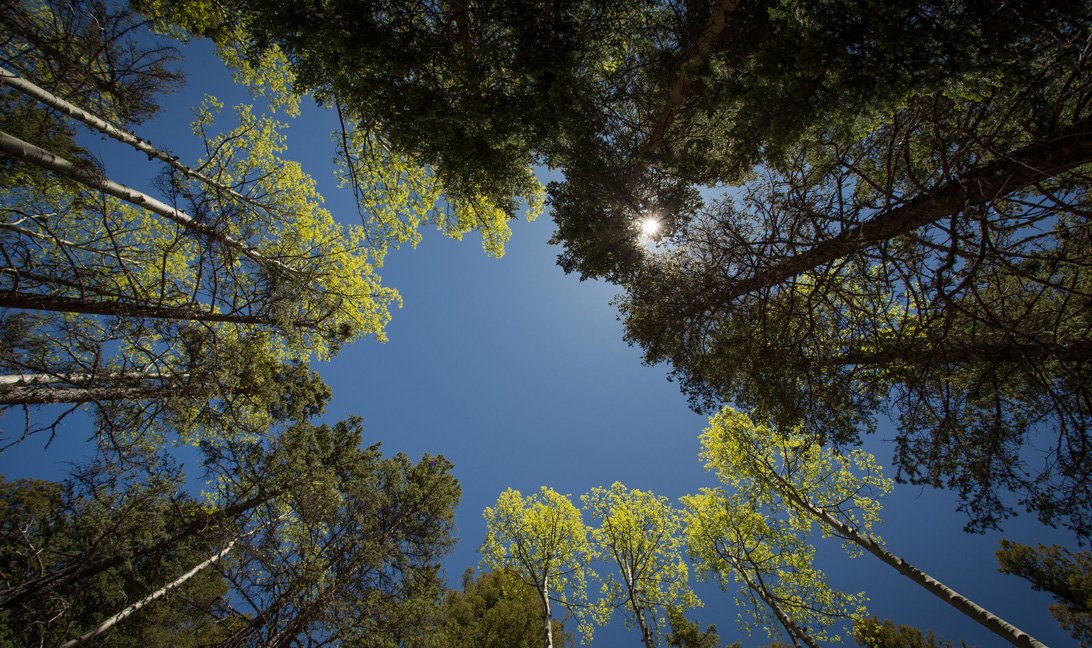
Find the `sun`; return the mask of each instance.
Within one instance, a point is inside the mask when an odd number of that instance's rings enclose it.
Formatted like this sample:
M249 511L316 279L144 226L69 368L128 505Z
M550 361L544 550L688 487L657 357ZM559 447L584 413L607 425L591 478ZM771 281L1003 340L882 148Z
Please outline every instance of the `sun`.
M647 217L641 220L640 225L641 232L644 237L650 238L656 235L659 231L661 227L661 223L660 220L654 217Z

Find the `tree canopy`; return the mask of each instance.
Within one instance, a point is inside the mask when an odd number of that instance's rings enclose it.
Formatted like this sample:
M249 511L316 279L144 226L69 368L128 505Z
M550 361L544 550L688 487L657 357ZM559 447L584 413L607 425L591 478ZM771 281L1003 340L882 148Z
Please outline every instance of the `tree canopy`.
M359 178L361 205L376 205L367 189L392 176L365 172L376 159L426 169L452 204L454 223L501 224L521 200L538 201L529 165L543 162L565 173L549 192L562 268L620 284L627 340L643 349L648 363L667 362L697 407L712 410L729 401L785 424L806 419L832 443L851 443L874 428L879 413L898 420L898 478L959 491L972 530L990 529L1015 512L1007 495L1048 523L1060 522L1087 536L1085 437L1088 433L1087 230L1084 205L1092 143L1088 136L1087 5L1076 0L1007 4L975 1L915 3L676 1L420 3L339 1L306 4L252 0L167 3L150 0L137 4L160 23L210 38L240 66L279 69L296 93L310 91L342 114L346 176ZM639 232L647 218L662 223L653 247ZM720 200L704 200L698 190L711 186L732 189ZM412 195L426 196L419 183L406 182ZM1058 439L1040 450L1041 435Z
M539 645L553 648L553 602L557 602L578 619L580 633L585 641L590 641L593 631L594 610L588 605L587 584L595 551L588 539L588 530L583 523L581 513L567 496L543 486L539 492L525 497L518 491L509 488L500 495L495 506L486 508L483 513L486 523L486 537L480 550L483 564L493 570L509 569L525 583L535 589L538 599L543 642Z
M475 577L473 569L468 567L464 574L461 590L448 589L437 617L437 628L424 645L437 648L539 648L542 644L542 627L539 621L541 604L536 591L510 569L478 573ZM552 631L554 645L558 648L573 645L574 637L565 631L561 623L554 619Z
M663 497L650 492L627 488L617 481L610 488L596 487L580 498L591 519L599 524L591 528L591 538L597 555L612 563L622 582L615 579L612 572L604 582L604 594L612 600L606 602L623 608L628 623L637 624L646 648L654 648L663 633L668 610L699 607L701 602L689 587L689 570L683 558L682 515Z
M1031 547L1002 539L1001 546L996 553L1001 572L1021 577L1028 581L1034 589L1052 594L1055 600L1048 609L1062 628L1068 630L1073 638L1079 641L1082 648L1092 644L1092 553L1086 550L1073 552L1057 545Z
M837 536L852 554L865 550L1010 642L1031 647L1041 643L890 552L873 532L889 482L859 443L887 419L895 425L895 479L955 490L972 532L996 529L1021 508L1086 540L1092 527L1092 372L1092 240L1088 204L1092 151L1092 11L1086 1L888 0L422 0L15 0L0 7L0 445L0 452L40 431L53 439L78 411L90 412L95 456L63 483L0 480L0 642L74 645L100 636L124 644L566 645L554 603L577 621L584 640L620 606L645 645L716 645L720 637L684 617L699 601L688 584L690 570L735 591L743 625L800 646L840 641L850 620L863 644L937 645L934 635L864 617L864 595L836 591L816 565L815 536ZM365 337L380 341L401 297L379 276L391 249L417 246L428 227L457 240L474 233L488 256L501 257L519 211L532 218L551 207L562 270L616 285L625 338L650 364L667 363L694 409L715 414L702 438L702 460L724 485L683 496L681 511L661 496L615 484L586 493L583 512L550 487L526 497L509 487L485 513L484 574L445 594L439 560L451 549L460 487L443 455L387 457L363 440L360 419L318 424L332 393L314 366ZM183 158L137 134L180 83L178 42L206 37L253 101L229 108L207 95L185 136L203 153ZM1003 569L1056 596L1051 613L1082 642L1089 640L1085 553L1007 543L998 554ZM311 98L333 119L334 178L352 194L356 220L326 210L315 179L288 153L284 129ZM174 461L185 451L200 454L206 482L200 497ZM112 138L140 165L103 165L94 137ZM563 174L546 189L535 168Z

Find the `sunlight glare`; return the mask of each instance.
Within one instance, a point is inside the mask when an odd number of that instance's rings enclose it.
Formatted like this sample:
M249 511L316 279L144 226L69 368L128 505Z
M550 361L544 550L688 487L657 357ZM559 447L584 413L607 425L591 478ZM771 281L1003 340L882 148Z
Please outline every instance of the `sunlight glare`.
M644 236L649 238L655 235L660 230L661 224L657 218L653 217L646 217L641 222L641 231Z

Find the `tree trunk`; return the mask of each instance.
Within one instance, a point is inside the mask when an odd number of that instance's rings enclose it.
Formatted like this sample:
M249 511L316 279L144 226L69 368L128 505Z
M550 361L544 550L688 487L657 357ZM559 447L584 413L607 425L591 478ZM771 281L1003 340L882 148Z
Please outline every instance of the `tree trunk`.
M544 628L544 644L545 648L553 648L552 621L552 616L549 596L548 591L548 576L544 576L542 588L540 592L540 598L543 606Z
M142 317L203 322L218 322L259 325L273 325L272 319L263 316L221 313L191 306L148 305L131 303L119 300L96 300L83 298L10 292L0 292L0 308L12 308L58 312L79 313L123 317Z
M1010 643L1025 648L1047 648L1044 644L1025 632L1004 620L885 549L876 541L839 520L790 491L793 502L821 520L840 535L854 542L908 578Z
M16 607L35 595L45 590L54 591L94 576L131 560L158 553L185 539L203 531L214 524L234 518L282 494L287 489L279 488L265 494L258 495L185 524L170 537L130 555L117 554L95 560L80 563L45 575L31 581L24 582L0 592L0 609L8 609Z
M677 77L669 92L663 109L658 117L648 138L642 143L638 157L638 171L631 176L635 179L642 173L647 164L647 159L656 153L662 144L679 108L698 79L697 72L701 69L712 50L714 44L726 27L728 16L735 12L740 4L739 0L720 0L717 6L713 8L701 34L697 39L694 52L680 65Z
M61 644L60 648L72 648L83 644L89 640L109 630L116 624L167 593L172 589L179 587L206 567L221 559L228 554L238 540L234 539L226 547L217 554L198 564L192 569L159 589L107 619L86 633L77 638Z
M0 389L0 405L25 405L72 404L119 400L136 400L163 397L172 394L179 394L179 389L162 385L152 386L61 387L27 385Z
M62 99L12 72L0 67L0 82L9 86L99 131L116 140L129 145L152 158L162 161L189 177L200 181L212 188L226 193L243 202L261 208L256 202L231 188L181 163L178 158L156 148L146 141L118 127L113 124Z
M0 131L0 151L25 160L63 176L68 177L90 188L98 190L164 217L194 233L238 251L262 267L295 275L296 271L280 262L265 256L247 244L204 224L198 222L185 213L133 188L114 182L89 169L84 168L6 133Z
M801 628L785 615L777 603L766 590L763 584L754 582L748 575L746 571L734 558L730 562L749 589L756 593L760 598L771 610L779 622L786 629L795 646L799 641L811 648L820 648L818 644Z
M950 182L918 196L898 207L884 211L867 221L850 228L830 239L816 243L810 250L784 260L755 275L732 283L725 289L714 294L704 303L719 306L752 292L771 288L795 276L868 247L957 213L968 206L979 204L1004 196L1092 161L1092 118L1086 118L1056 133L1050 140L1037 142L981 166Z
M629 601L641 632L642 640L646 648L655 648L651 630L648 625L643 612L643 608L637 596L633 581L632 568L627 564L624 573Z
M107 372L93 373L45 373L0 375L0 389L7 386L46 385L61 383L85 383L96 379L133 380L150 379L167 380L173 378L185 377L187 374L163 374L132 371L128 372L112 373Z
M928 341L915 341L903 347L884 348L868 351L854 350L830 360L817 362L817 366L828 365L843 366L847 365L884 366L899 362L924 366L954 363L982 362L995 363L1020 362L1030 359L1052 359L1064 362L1087 362L1092 359L1092 341L1080 340L1071 343L1035 342L1024 343L1001 339L996 343L989 342L989 337L968 343L960 341L938 341L935 346L927 346Z

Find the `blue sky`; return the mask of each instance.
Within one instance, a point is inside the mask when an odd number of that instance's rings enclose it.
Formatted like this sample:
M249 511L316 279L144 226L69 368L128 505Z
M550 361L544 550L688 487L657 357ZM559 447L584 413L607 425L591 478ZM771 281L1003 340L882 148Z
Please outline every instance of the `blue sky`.
M478 565L477 548L485 535L481 512L508 486L529 494L544 484L576 498L591 487L616 481L673 498L716 484L697 459L699 434L706 419L691 412L676 386L666 380L666 367L643 367L638 350L626 346L611 300L616 288L567 276L553 262L559 250L546 244L554 226L547 215L532 223L516 222L506 257L492 260L481 251L476 234L459 243L429 231L418 248L392 252L382 273L385 283L401 290L406 305L394 314L386 345L369 338L347 347L331 362L317 366L335 394L324 420L333 422L354 414L364 417L366 444L381 440L386 453L442 453L453 461L464 492L457 518L459 545L443 566L451 584L456 585L465 567ZM885 522L879 530L891 550L1050 645L1073 645L1046 611L1051 597L1031 591L1023 580L998 574L993 553L1001 536L1027 544L1056 542L1072 546L1071 534L1050 530L1026 515L1008 523L1005 534L967 535L950 494L899 485L885 501ZM821 542L817 561L836 587L868 593L872 614L934 630L950 640L963 639L979 647L1001 645L1000 640L868 555L848 561L836 541ZM191 160L195 153L183 128L203 91L215 93L229 105L247 100L203 44L185 48L186 90L163 99L164 111L137 133ZM289 158L299 160L317 181L335 217L351 223L356 217L348 193L336 190L331 166L333 117L309 103L289 128ZM0 455L0 472L7 477L59 478L90 430L72 427L46 452L38 438ZM703 623L716 623L724 641L743 639L745 647L765 645L765 636L737 636L733 595L710 585L697 588L706 606L693 615ZM84 140L101 155L108 174L116 180L146 187L147 157L92 137ZM624 629L617 615L613 624L596 635L594 646L638 646L640 633ZM891 446L882 431L866 445L887 465Z

